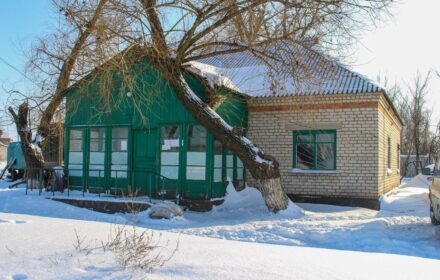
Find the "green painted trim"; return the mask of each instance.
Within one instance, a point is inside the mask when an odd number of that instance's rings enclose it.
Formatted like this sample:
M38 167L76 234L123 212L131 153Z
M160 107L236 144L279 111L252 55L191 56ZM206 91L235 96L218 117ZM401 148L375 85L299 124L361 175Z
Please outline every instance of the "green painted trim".
M320 143L329 144L333 144L334 154L334 169L324 169L327 170L337 170L337 130L302 130L300 131L293 131L293 153L292 164L293 168L298 168L296 167L297 161L297 144L314 144L313 167L311 170L325 170L323 169L317 169L317 146L318 142L316 141L316 136L320 134L334 134L334 141L330 142L319 142ZM297 139L299 135L312 135L312 141L303 141L299 142Z

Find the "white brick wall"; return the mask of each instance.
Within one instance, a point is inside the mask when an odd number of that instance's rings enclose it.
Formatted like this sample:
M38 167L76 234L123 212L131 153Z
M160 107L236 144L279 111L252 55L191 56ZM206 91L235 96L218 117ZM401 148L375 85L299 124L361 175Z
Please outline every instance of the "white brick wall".
M387 140L386 135L391 133L394 156L400 137L400 129L397 125L392 126L391 121L384 116L378 105L372 108L371 104L387 103L382 94L359 94L357 95L345 95L272 98L249 99L249 112L248 137L266 152L276 157L279 162L283 185L288 194L375 199L385 191L397 185L399 176L396 172L384 175L383 164L387 165L386 160L383 156L383 139ZM311 129L328 125L337 127L337 170L335 174L300 174L292 172L293 152L293 130L296 124L302 125L307 124ZM266 106L298 106L289 110L277 108L270 109ZM249 173L249 184L255 184ZM303 104L305 109L299 109Z

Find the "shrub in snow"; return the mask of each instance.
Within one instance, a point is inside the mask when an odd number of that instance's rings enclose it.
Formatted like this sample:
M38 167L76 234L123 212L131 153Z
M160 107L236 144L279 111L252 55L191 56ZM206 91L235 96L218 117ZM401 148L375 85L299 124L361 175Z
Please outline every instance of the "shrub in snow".
M117 263L124 269L128 268L146 270L150 272L154 269L161 267L172 258L177 251L179 246L179 240L177 240L175 247L168 253L164 253L163 249L169 246L169 242L161 242L161 234L157 234L150 230L140 230L135 227L129 228L125 226L116 226L111 231L108 240L99 242L95 241L95 243L100 245L91 246L84 237L80 237L78 233L75 230L76 238L74 245L75 249L88 255L97 250L101 250L104 252L112 252Z
M182 216L183 212L181 208L177 205L173 203L167 202L161 202L163 203L158 203L149 208L149 217L155 219L170 219L174 217Z

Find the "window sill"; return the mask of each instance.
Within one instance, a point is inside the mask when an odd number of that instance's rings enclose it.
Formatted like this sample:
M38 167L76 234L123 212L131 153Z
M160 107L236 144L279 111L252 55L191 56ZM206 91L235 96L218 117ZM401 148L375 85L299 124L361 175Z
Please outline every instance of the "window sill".
M292 173L299 174L336 174L337 172L337 170L308 170L296 168L293 168L292 171Z

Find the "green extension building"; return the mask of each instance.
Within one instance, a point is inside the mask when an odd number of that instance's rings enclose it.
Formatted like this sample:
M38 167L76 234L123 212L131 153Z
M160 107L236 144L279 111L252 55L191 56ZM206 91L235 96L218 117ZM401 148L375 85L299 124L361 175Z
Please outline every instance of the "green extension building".
M145 195L152 198L171 199L191 205L220 200L225 195L226 185L230 179L238 187L244 187L245 173L242 162L218 142L213 135L197 122L179 101L163 77L145 57L136 63L131 70L129 77L131 83L127 84L127 75L118 70L107 69L96 70L90 75L68 89L66 96L66 119L65 163L69 188L98 193L109 193L119 195ZM247 128L247 113L246 96L224 89L215 97L217 101L213 109L233 127ZM210 97L205 91L203 84L204 80L188 72L186 78L192 90L206 103Z

